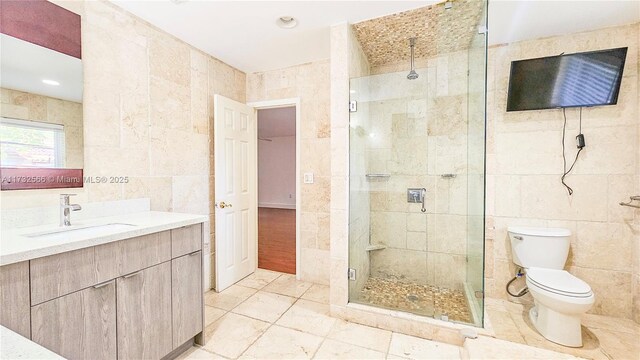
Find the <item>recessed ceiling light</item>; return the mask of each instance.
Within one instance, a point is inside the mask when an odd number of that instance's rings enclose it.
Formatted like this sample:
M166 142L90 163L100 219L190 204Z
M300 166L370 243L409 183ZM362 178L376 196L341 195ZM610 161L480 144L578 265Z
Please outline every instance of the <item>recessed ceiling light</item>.
M61 84L57 81L48 79L44 79L41 81L45 84L53 86L58 86Z
M279 27L287 29L293 28L298 25L297 24L297 20L294 18L290 16L283 16L279 18L278 18L276 22L276 23Z

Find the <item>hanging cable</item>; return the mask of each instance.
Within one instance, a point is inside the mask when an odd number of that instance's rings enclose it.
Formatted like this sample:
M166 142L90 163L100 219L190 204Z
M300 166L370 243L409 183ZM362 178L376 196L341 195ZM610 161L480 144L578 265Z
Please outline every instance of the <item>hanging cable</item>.
M568 170L567 169L565 150L565 142L567 121L566 112L566 108L563 108L563 114L564 120L562 136L562 142L563 164L563 174L561 178L561 182L566 188L570 197L573 193L573 189L565 182L565 178L573 169L576 163L581 152L585 145L584 142L584 136L581 131L582 115L582 107L580 107L579 134L576 138L578 150L575 158L572 164Z

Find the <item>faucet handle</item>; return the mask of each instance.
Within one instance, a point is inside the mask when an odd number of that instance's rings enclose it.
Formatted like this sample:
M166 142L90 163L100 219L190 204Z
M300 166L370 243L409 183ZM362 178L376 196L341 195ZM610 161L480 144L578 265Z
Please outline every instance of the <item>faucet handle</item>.
M76 194L68 194L64 193L66 194L60 194L60 198L64 198L78 195Z

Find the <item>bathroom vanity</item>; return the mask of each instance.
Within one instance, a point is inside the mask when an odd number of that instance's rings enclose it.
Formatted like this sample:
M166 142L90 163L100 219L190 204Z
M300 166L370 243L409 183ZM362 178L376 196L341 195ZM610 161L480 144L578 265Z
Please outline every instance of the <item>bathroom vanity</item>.
M203 223L208 219L199 215L145 211L131 214L99 218L66 228L47 226L13 229L3 232L0 244L0 325L5 327L66 358L73 359L158 359L175 356L195 342L201 343L204 326L202 254L203 244Z

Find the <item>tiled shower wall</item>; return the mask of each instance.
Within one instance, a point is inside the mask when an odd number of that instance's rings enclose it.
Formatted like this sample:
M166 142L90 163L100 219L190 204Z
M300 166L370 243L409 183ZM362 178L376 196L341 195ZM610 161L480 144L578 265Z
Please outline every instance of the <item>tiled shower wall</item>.
M301 167L299 177L308 172L314 173L314 184L301 184L301 259L301 279L328 285L329 277L329 217L331 182L331 164L330 151L331 135L329 111L329 85L329 60L324 60L278 70L251 74L247 76L247 102L296 98L300 98L300 117Z
M489 52L488 79L487 186L487 229L485 272L487 297L507 298L504 287L515 271L506 227L515 225L565 227L572 231L571 248L566 269L588 283L595 293L596 302L590 313L638 319L640 311L638 276L639 211L617 204L632 195L640 195L638 83L638 61L639 24L527 41L492 47ZM527 111L506 113L506 104L510 62L514 60L618 47L629 46L618 105L583 109L582 128L587 144L567 182L575 191L570 198L560 182L563 167L561 146L563 119L562 110ZM567 109L567 160L572 163L575 155L574 139L578 132L579 109Z
M369 82L361 86L369 91L361 96L368 100L369 112L368 121L364 127L367 141L367 172L389 174L388 180L370 181L371 223L371 244L383 244L388 248L371 252L371 271L374 276L446 287L461 290L466 278L467 228L467 177L468 171L467 150L467 75L468 55L466 50L423 60L427 67L418 71L420 78L410 81L406 79L407 65L396 68L402 73L384 74L361 80ZM410 187L427 188L426 213L420 212L420 204L407 204L406 191ZM442 177L450 173L456 177Z

